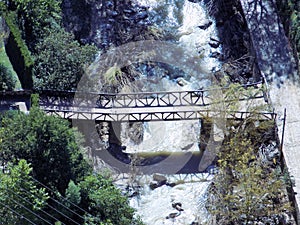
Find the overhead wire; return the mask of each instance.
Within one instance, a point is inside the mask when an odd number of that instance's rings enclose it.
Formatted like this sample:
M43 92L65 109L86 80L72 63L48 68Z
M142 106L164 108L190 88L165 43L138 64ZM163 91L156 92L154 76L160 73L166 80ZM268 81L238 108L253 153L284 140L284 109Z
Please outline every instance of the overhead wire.
M9 197L7 198L9 199L29 212L36 217L37 217L42 220L48 224L52 224L47 220L41 216L35 213L27 207L24 205L14 200L13 198ZM53 210L65 218L77 225L79 225L81 224L77 222L59 210L55 208L48 203L46 201L46 204L49 208ZM33 205L34 204L30 202L21 196L12 191L7 188L6 191L7 191L25 201L31 205ZM30 196L31 195L38 197L37 195L32 193L28 190L24 188L20 187L20 190L24 192ZM65 208L72 212L74 212L73 211L65 206L61 203L52 198L52 200L61 205ZM45 214L58 221L60 220L52 216L48 213L43 210L42 210ZM84 217L80 216L80 215L76 213L74 214L78 216L83 220L84 220Z
M10 207L0 202L1 205L8 209L15 214L19 216L19 217L24 219L28 222L34 225L38 225L23 215L19 213Z
M81 225L75 221L67 215L57 209L49 204L49 203L46 202L46 204L49 208L53 210L65 218L69 220L78 225ZM29 191L23 188L20 189L27 192L30 193ZM55 200L54 199L50 197L51 200ZM84 219L83 217L80 218Z
M72 202L71 201L67 199L62 196L59 196L59 198L60 198L67 202L73 206L78 209L82 212L89 215L91 214L85 210ZM36 179L32 177L30 178L35 181L35 182L39 184L43 187L55 194L55 191L53 190L49 187L45 185ZM82 218L84 218L72 210L67 207L70 211ZM64 204L57 202L60 204L65 207L67 206L62 205ZM53 200L55 200L54 198Z
M15 195L29 204L33 206L34 206L34 204L28 200L16 193L10 190L7 190L14 195ZM59 221L59 219L51 215L45 211L41 209L39 211L43 212L45 214L51 218L57 221ZM27 193L31 194L31 195L33 194L28 191L22 188L21 189L21 190L26 192Z
M43 218L37 214L27 207L20 203L14 200L13 198L9 197L8 198L16 204L20 206L30 213L31 214L37 217L48 224L52 225L49 221Z

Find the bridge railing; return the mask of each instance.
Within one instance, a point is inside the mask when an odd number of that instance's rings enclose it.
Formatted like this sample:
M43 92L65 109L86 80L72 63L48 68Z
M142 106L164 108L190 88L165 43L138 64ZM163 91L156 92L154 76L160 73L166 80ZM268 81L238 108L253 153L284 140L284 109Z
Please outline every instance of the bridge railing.
M172 91L150 92L117 93L76 92L56 91L56 92L44 90L40 92L40 105L45 107L50 106L60 107L63 109L73 106L73 107L90 108L134 108L157 107L169 107L192 106L206 106L218 102L218 99L213 99L211 94L216 91L222 91L227 89L225 88L218 88L214 89L204 89L185 91ZM241 101L251 99L262 98L266 95L262 89L258 89L259 91L254 94L248 94L240 95L237 100ZM242 86L246 88L255 85L254 84ZM256 85L261 83L256 83Z
M14 99L19 101L23 97L29 101L30 101L30 93L38 93L40 97L39 102L41 108L46 109L68 110L72 108L95 108L108 109L115 108L113 109L124 108L145 108L154 107L158 108L171 107L202 106L204 107L216 103L224 101L224 100L212 99L213 93L225 91L228 88L224 88L206 89L183 91L172 91L150 92L119 93L105 93L69 91L43 90L27 91L0 92L0 103L14 101ZM237 96L237 99L233 98L225 101L234 101L238 100L241 101L250 99L263 98L265 94L262 88L258 88L256 93L247 93ZM253 87L258 87L259 83L240 86L244 88Z

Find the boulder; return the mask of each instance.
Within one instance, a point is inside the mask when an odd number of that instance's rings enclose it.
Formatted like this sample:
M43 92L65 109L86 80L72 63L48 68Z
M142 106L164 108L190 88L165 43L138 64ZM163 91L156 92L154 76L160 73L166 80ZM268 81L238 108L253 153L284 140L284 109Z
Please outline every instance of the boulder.
M157 183L159 182L154 181L151 181L149 185L150 189L153 190L159 187L161 186Z
M182 203L178 202L173 202L172 205L173 208L179 211L184 211L182 208Z
M211 37L210 40L209 45L213 48L218 48L220 45L221 44L219 40L215 38Z
M198 26L198 27L203 30L205 30L209 28L212 24L212 21L208 20L206 20L202 22L204 23Z
M160 187L161 186L167 183L167 178L164 176L160 174L153 174L153 180L159 183Z
M176 211L174 211L170 213L169 214L166 218L167 219L172 219L180 215L180 212Z
M178 77L180 78L177 78L176 83L180 86L184 86L188 84L188 82L184 79L182 77Z
M170 182L172 183L167 182L166 185L171 187L175 187L177 184L174 182Z

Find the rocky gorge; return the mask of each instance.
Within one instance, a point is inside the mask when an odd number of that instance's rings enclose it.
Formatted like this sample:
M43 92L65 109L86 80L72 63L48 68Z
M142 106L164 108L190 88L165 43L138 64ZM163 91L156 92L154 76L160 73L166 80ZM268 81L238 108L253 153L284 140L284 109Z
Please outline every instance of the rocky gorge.
M227 76L231 82L237 82L243 84L263 81L256 60L256 55L244 17L242 7L239 1L156 1L127 1L82 1L80 7L70 1L64 1L65 27L72 32L81 43L94 43L105 52L111 47L119 46L131 42L150 39L167 41L178 43L194 54L207 66L204 70L210 74L213 78L220 81ZM132 196L132 204L137 210L137 214L143 218L146 224L202 224L207 222L208 216L203 204L207 188L211 180L201 177L201 179L176 177L175 180L170 177L158 174L152 176L140 175L134 164L136 159L130 158L130 153L145 151L169 150L173 148L172 144L174 143L174 151L180 151L186 148L190 151L199 151L199 142L200 130L199 123L191 123L186 126L180 124L164 125L160 124L158 128L150 124L126 124L122 127L115 127L100 123L97 131L102 143L95 143L98 149L91 152L95 162L100 162L97 169L102 169L101 153L105 148L117 158L131 164L131 174L123 175L121 179L116 176L116 182L122 190ZM150 65L134 66L139 71L139 75L132 75L128 68L121 68L122 72L128 75L131 82L136 82L145 76L147 81L156 81L149 84L145 83L141 90L179 90L208 87L211 81L206 79L200 81L193 77L177 75L183 71L175 71L167 66L157 63L158 69ZM199 7L203 14L191 17L191 10ZM183 136L188 138L187 142L182 142L179 138ZM174 132L180 127L180 131L177 137ZM196 134L192 139L187 133ZM185 16L191 19L185 23ZM107 132L114 129L114 134ZM209 177L208 173L200 176ZM159 136L154 138L155 132ZM177 139L182 146L178 146ZM209 172L214 173L212 168ZM191 7L185 10L186 6Z

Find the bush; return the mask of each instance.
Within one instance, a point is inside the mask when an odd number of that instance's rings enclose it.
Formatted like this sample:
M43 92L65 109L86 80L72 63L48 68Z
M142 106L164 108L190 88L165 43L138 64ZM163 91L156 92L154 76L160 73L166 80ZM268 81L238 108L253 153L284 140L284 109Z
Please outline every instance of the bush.
M115 224L122 225L134 225L143 224L138 220L134 219L134 209L129 206L127 197L121 195L121 192L113 185L111 181L104 178L100 175L92 175L86 177L79 185L81 189L82 207L86 209L91 215L86 218L89 223L86 224L102 224L103 221L105 225Z
M22 33L18 26L17 21L17 17L16 12L12 11L11 12L7 12L3 14L6 22L15 41L17 45L20 50L21 54L23 58L25 67L29 68L30 67L33 65L34 61L28 48L25 42L22 38Z
M81 150L76 141L73 129L69 128L69 123L65 120L56 117L48 116L38 108L32 107L28 116L20 112L3 118L0 125L3 132L0 132L0 140L2 139L0 146L0 152L4 160L8 161L25 159L32 165L33 171L33 175L36 179L55 190L64 193L70 181L79 182L86 174L90 172L90 167L84 159Z
M0 224L27 224L26 219L30 220L36 223L43 222L33 214L38 214L40 209L42 209L46 204L47 199L49 198L45 191L45 189L37 187L32 180L30 174L31 176L32 169L30 165L25 160L21 160L17 165L8 164L8 168L9 173L4 173L0 171L0 213ZM14 209L15 213L12 212ZM22 204L24 207L21 207ZM28 210L24 209L27 208Z
M49 35L36 46L37 53L36 56L36 62L34 68L34 84L35 88L40 89L67 90L75 90L79 81L84 73L85 67L93 61L97 52L97 47L90 45L82 46L76 41L74 39L73 35L61 29L57 30L49 30Z
M31 48L31 50L34 49L34 45L39 39L44 37L45 30L54 27L58 26L61 22L61 7L60 9L61 0L10 0L9 3L10 5L15 7L18 13L19 17L19 21L22 26L23 34Z
M276 2L280 17L284 27L286 34L289 38L294 49L294 51L298 53L298 57L300 54L300 4L298 0L277 0Z
M10 70L4 66L5 65L0 64L0 91L12 91L15 87L16 81L13 76Z

